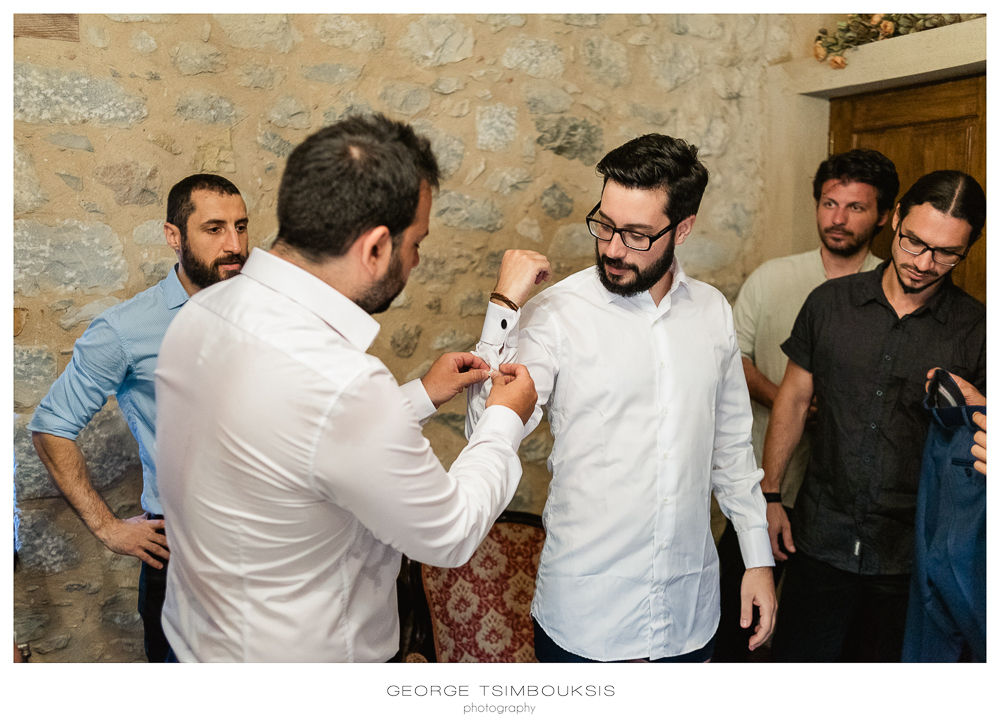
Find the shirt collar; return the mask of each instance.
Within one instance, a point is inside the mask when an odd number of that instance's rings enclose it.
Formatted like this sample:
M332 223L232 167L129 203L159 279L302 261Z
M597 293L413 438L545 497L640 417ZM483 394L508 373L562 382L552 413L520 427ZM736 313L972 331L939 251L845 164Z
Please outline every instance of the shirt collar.
M875 269L870 272L855 275L856 282L852 294L855 305L859 306L872 301L877 301L891 308L882 286L882 279L886 270L891 263L891 259L884 261ZM951 305L952 293L954 285L949 272L942 282L938 290L924 305L913 314L919 314L926 311L941 323L947 322L947 314Z
M167 308L172 309L178 308L188 301L189 296L178 278L177 271L178 265L175 264L161 284L163 293Z
M379 334L380 326L372 317L344 295L314 275L295 265L256 247L251 253L241 273L311 311L342 336L353 346L365 352Z
M601 283L598 270L595 265L594 270L594 280L599 291L606 304L626 302L644 308L648 305L650 309L654 308L651 295L647 291L633 297L624 297L610 291ZM669 308L669 304L664 305L664 301L669 301L681 287L688 291L689 297L690 279L683 270L676 255L669 270L673 275L672 286L661 302L660 309Z

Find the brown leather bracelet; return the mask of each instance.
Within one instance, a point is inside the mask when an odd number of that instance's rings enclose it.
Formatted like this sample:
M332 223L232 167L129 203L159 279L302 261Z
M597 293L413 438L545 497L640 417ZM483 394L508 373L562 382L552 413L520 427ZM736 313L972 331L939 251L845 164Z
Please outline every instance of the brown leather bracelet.
M490 301L495 300L507 306L514 311L518 311L519 308L517 304L505 296L499 293L495 292L490 295Z

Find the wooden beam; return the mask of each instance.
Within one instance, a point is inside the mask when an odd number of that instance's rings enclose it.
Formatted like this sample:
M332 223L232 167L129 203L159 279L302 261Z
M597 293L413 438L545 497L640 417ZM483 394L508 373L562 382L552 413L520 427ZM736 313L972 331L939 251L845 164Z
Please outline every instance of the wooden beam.
M27 37L74 42L79 42L79 16L75 14L14 14L13 31L14 37Z

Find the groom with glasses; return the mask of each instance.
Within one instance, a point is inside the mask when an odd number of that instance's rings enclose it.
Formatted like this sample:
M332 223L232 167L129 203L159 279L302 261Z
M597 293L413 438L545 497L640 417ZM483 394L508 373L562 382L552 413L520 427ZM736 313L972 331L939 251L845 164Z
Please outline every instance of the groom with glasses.
M929 418L923 406L928 369L940 366L986 393L986 307L953 284L950 271L966 256L985 224L986 202L983 190L972 177L958 171L937 171L920 178L902 197L893 216L894 239L890 259L873 271L831 280L812 292L800 312L790 337L781 347L789 359L768 426L763 453L763 493L776 493L790 456L801 435L809 406L815 394L818 411L810 462L790 520L780 503L767 504L768 530L776 556L779 538L790 553L783 586L781 623L772 646L773 659L786 662L900 661L913 555L917 492Z
M761 607L760 623L749 645L756 648L768 638L774 622L775 598L764 504L750 438L752 414L730 307L721 292L686 275L673 252L691 233L709 175L692 145L668 136L650 133L609 152L596 168L605 177L601 200L586 219L595 241L596 265L567 277L524 304L534 285L548 279L552 271L544 255L528 250L506 251L476 353L493 368L512 361L526 365L537 386L538 402L525 430L538 426L545 405L555 442L548 463L552 476L543 517L547 534L532 604L537 660L544 662L704 662L711 658L720 615L718 559L710 525L710 497L713 492L737 531L745 565L741 618L750 627L752 604ZM482 413L489 385L469 387L468 434Z

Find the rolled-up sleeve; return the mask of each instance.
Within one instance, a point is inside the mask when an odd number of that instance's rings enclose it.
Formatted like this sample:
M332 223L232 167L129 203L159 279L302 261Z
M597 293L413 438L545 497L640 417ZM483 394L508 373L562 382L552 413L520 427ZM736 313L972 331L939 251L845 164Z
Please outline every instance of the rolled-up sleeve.
M128 373L130 361L120 335L108 318L102 315L93 322L75 344L72 357L63 374L59 377L39 404L28 426L29 430L70 439L74 439L119 388Z

